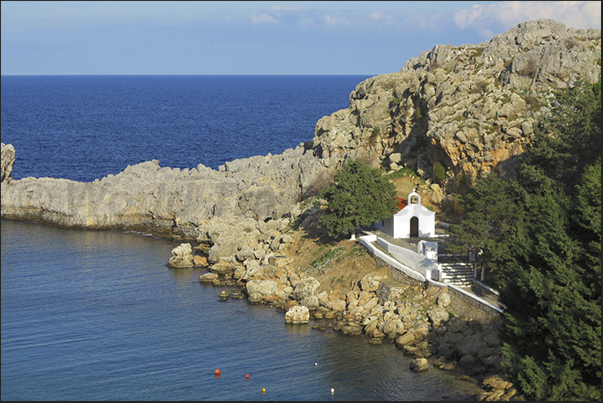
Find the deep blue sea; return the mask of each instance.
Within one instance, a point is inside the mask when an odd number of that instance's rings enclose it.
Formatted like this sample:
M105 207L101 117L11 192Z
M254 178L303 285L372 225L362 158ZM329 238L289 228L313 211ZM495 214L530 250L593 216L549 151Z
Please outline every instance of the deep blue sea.
M166 264L177 242L143 234L114 231L67 230L35 223L1 220L1 400L235 400L464 400L470 396L467 384L454 379L454 375L434 369L418 374L409 370L410 359L388 341L379 346L369 345L365 336L349 337L329 329L320 332L309 325L285 325L284 314L263 306L249 305L245 299L222 301L217 296L223 289L203 285L198 282L201 269L170 270ZM157 158L162 166L193 168L200 163L215 169L226 161L256 155L277 154L312 138L317 120L349 105L349 93L367 76L3 76L1 84L2 142L14 145L16 150L13 178L48 176L88 182L121 171L129 165ZM213 372L219 367L223 374L217 379Z

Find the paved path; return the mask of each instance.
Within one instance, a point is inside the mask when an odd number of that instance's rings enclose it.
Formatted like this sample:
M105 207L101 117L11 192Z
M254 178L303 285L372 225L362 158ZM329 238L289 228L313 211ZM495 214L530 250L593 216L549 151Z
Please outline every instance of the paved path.
M438 242L439 249L445 242L446 236L441 236L429 238L393 238L379 230L370 230L370 232L392 244L406 248L416 253L417 251L419 241ZM470 286L459 287L466 291L471 293L480 298L500 308L500 305L497 296L481 286L477 283L472 283ZM445 235L445 230L436 227L436 235ZM379 247L380 250L398 260L395 256Z

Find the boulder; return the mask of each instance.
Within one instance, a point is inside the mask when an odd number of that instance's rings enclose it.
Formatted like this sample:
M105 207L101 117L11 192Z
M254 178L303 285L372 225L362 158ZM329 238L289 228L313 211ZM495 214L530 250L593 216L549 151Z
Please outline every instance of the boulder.
M434 326L438 326L449 319L449 315L447 311L444 309L438 306L436 306L428 311L428 317L430 321Z
M402 346L410 345L415 342L415 337L413 333L408 331L402 335L395 340L395 344L399 347L404 347Z
M410 369L415 372L422 372L428 370L429 364L428 366L428 362L426 358L415 358L409 365Z
M505 390L513 386L513 384L505 380L498 375L491 375L483 379L482 384L482 388L490 390Z
M257 294L256 297L262 298L267 297L274 295L277 290L277 283L272 280L250 280L245 285L248 295L252 295Z
M360 281L360 290L368 292L372 292L376 291L379 287L380 282L379 281L380 277L374 278L376 277L364 276Z
M398 318L393 318L395 319L390 319L385 322L381 331L390 337L394 339L403 334L405 330L403 322Z
M292 307L287 311L285 315L285 319L286 323L295 324L304 324L309 322L310 317L308 308L305 306L297 305Z
M200 276L200 282L205 283L212 283L219 278L219 275L215 273L208 272Z
M317 296L313 295L305 297L299 301L301 305L305 305L308 309L313 310L317 309L319 306L319 300Z
M189 268L194 266L191 243L182 243L171 251L172 255L167 264L170 268Z
M210 267L210 271L216 273L220 275L227 275L231 276L234 270L234 267L230 262L226 261L220 261Z
M260 279L264 277L264 267L259 265L261 264L258 261L252 260L246 262L246 267L245 274L241 277L243 280Z
M320 283L313 277L307 277L302 279L295 285L293 290L291 294L291 297L296 300L300 301L307 297L314 296L315 290L319 287Z
M456 369L456 365L454 363L450 362L446 362L445 358L443 357L437 357L439 358L435 360L433 364L436 368L446 371L451 371Z
M475 363L476 361L474 356L470 354L466 354L468 355L463 355L458 362L459 367L467 368L472 367Z
M207 258L203 256L195 255L193 258L193 262L194 266L207 267L208 265Z

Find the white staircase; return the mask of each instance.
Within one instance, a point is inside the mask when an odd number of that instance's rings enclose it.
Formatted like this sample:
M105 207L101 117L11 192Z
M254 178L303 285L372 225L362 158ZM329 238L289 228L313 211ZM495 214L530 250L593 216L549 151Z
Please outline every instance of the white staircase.
M459 286L467 286L471 284L475 278L475 274L474 267L473 263L451 262L449 263L440 263L441 271L441 277L440 281L451 284Z

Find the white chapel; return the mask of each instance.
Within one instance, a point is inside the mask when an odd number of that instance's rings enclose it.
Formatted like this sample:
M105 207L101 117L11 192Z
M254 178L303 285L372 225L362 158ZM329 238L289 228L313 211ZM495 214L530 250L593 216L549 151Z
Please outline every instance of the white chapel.
M409 194L407 204L392 217L382 220L375 224L375 227L394 238L427 237L431 237L435 236L435 212L428 209L421 204L421 197L413 188L413 192ZM404 203L398 205L403 207Z

